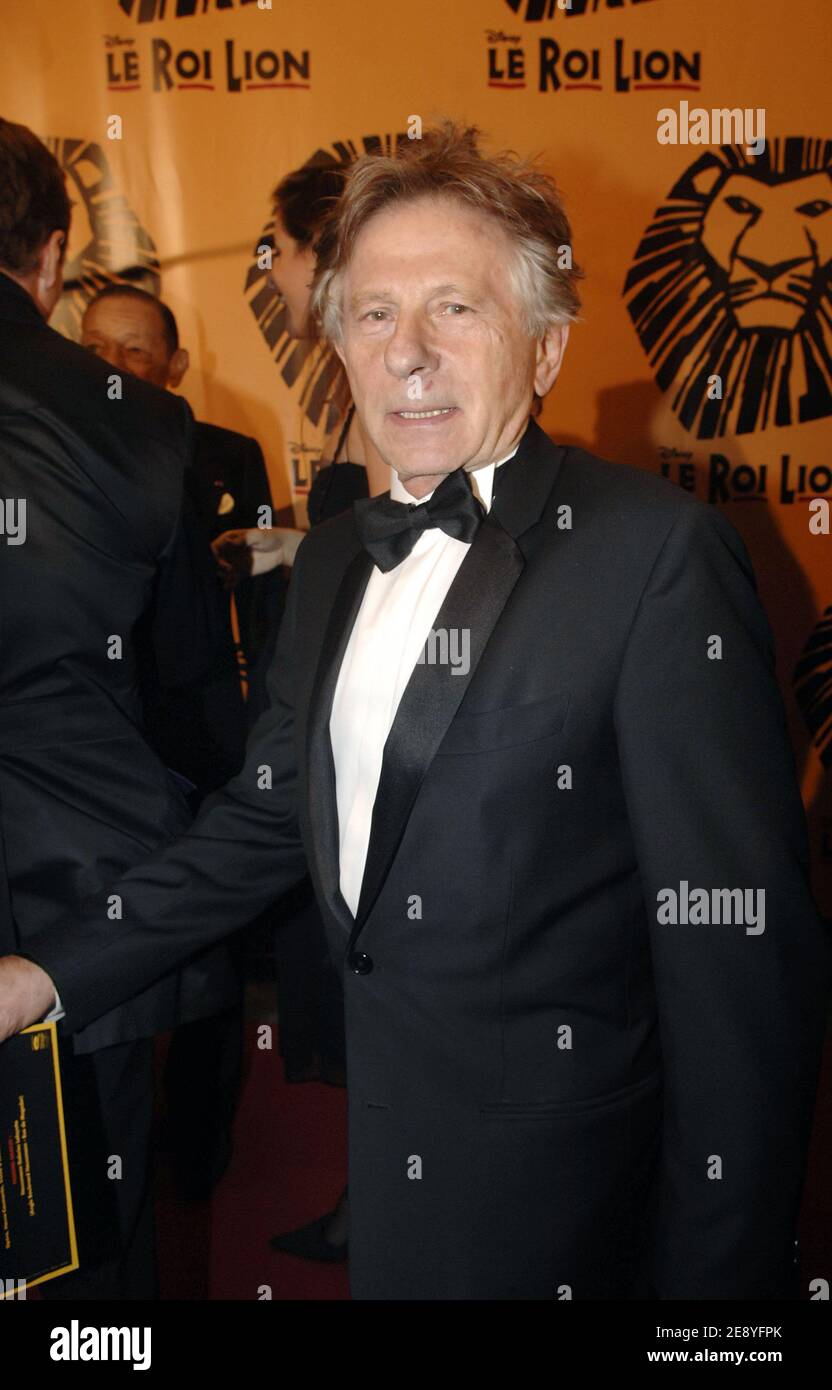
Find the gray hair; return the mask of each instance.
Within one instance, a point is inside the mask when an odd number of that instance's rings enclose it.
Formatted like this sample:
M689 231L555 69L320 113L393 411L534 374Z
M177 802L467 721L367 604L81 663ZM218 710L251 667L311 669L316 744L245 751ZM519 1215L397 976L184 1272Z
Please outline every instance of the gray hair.
M570 225L554 180L510 151L487 157L477 149L478 130L446 120L419 140L403 142L394 156L364 155L350 167L342 197L326 222L316 246L317 262L311 296L311 309L325 337L340 344L343 336L342 286L344 273L361 230L374 215L388 206L427 197L447 197L498 220L512 242L513 254L508 268L528 334L538 339L551 327L575 322L581 306L576 283L584 274L572 261Z

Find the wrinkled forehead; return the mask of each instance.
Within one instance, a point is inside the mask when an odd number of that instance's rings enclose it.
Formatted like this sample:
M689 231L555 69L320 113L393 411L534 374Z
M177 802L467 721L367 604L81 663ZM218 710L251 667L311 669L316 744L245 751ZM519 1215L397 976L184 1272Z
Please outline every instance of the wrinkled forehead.
M153 305L125 296L108 296L100 301L89 305L84 314L82 322L83 331L88 333L99 332L115 337L131 334L149 343L160 344L166 347L166 341L161 313Z
M512 241L499 219L452 196L439 193L387 204L372 215L359 232L344 268L344 284L349 297L365 292L375 284L382 288L452 284L458 281L483 289L505 283L505 270L512 251Z

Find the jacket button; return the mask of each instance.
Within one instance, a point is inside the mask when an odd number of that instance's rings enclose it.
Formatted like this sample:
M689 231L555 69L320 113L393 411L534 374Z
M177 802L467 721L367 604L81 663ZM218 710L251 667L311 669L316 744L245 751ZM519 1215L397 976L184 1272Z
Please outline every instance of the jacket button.
M365 975L370 973L373 968L373 962L370 956L362 952L352 952L349 959L349 965L351 970L358 975Z

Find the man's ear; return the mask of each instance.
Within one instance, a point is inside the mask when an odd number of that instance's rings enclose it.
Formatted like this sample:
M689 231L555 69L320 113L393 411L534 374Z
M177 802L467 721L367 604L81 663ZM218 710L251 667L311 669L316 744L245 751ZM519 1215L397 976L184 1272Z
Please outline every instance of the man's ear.
M67 233L62 230L55 230L50 235L39 252L37 274L39 287L47 297L54 288L59 278L62 274L67 237Z
M552 387L559 373L569 336L569 324L550 327L536 345L536 364L534 380L534 390L538 396L544 397Z
M188 350L179 347L173 354L168 365L168 374L167 385L172 388L178 387L188 368L190 363Z

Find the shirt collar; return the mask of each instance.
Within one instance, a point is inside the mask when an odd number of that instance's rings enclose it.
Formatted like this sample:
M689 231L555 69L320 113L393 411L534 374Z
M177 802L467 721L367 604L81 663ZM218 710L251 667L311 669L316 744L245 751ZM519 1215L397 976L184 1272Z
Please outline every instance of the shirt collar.
M479 498L486 510L490 510L492 500L495 470L514 456L519 448L519 443L508 455L495 463L482 466L468 474L474 494ZM419 499L414 499L404 486L395 470L391 470L391 480L390 495L392 500L419 505L428 501L434 491Z

